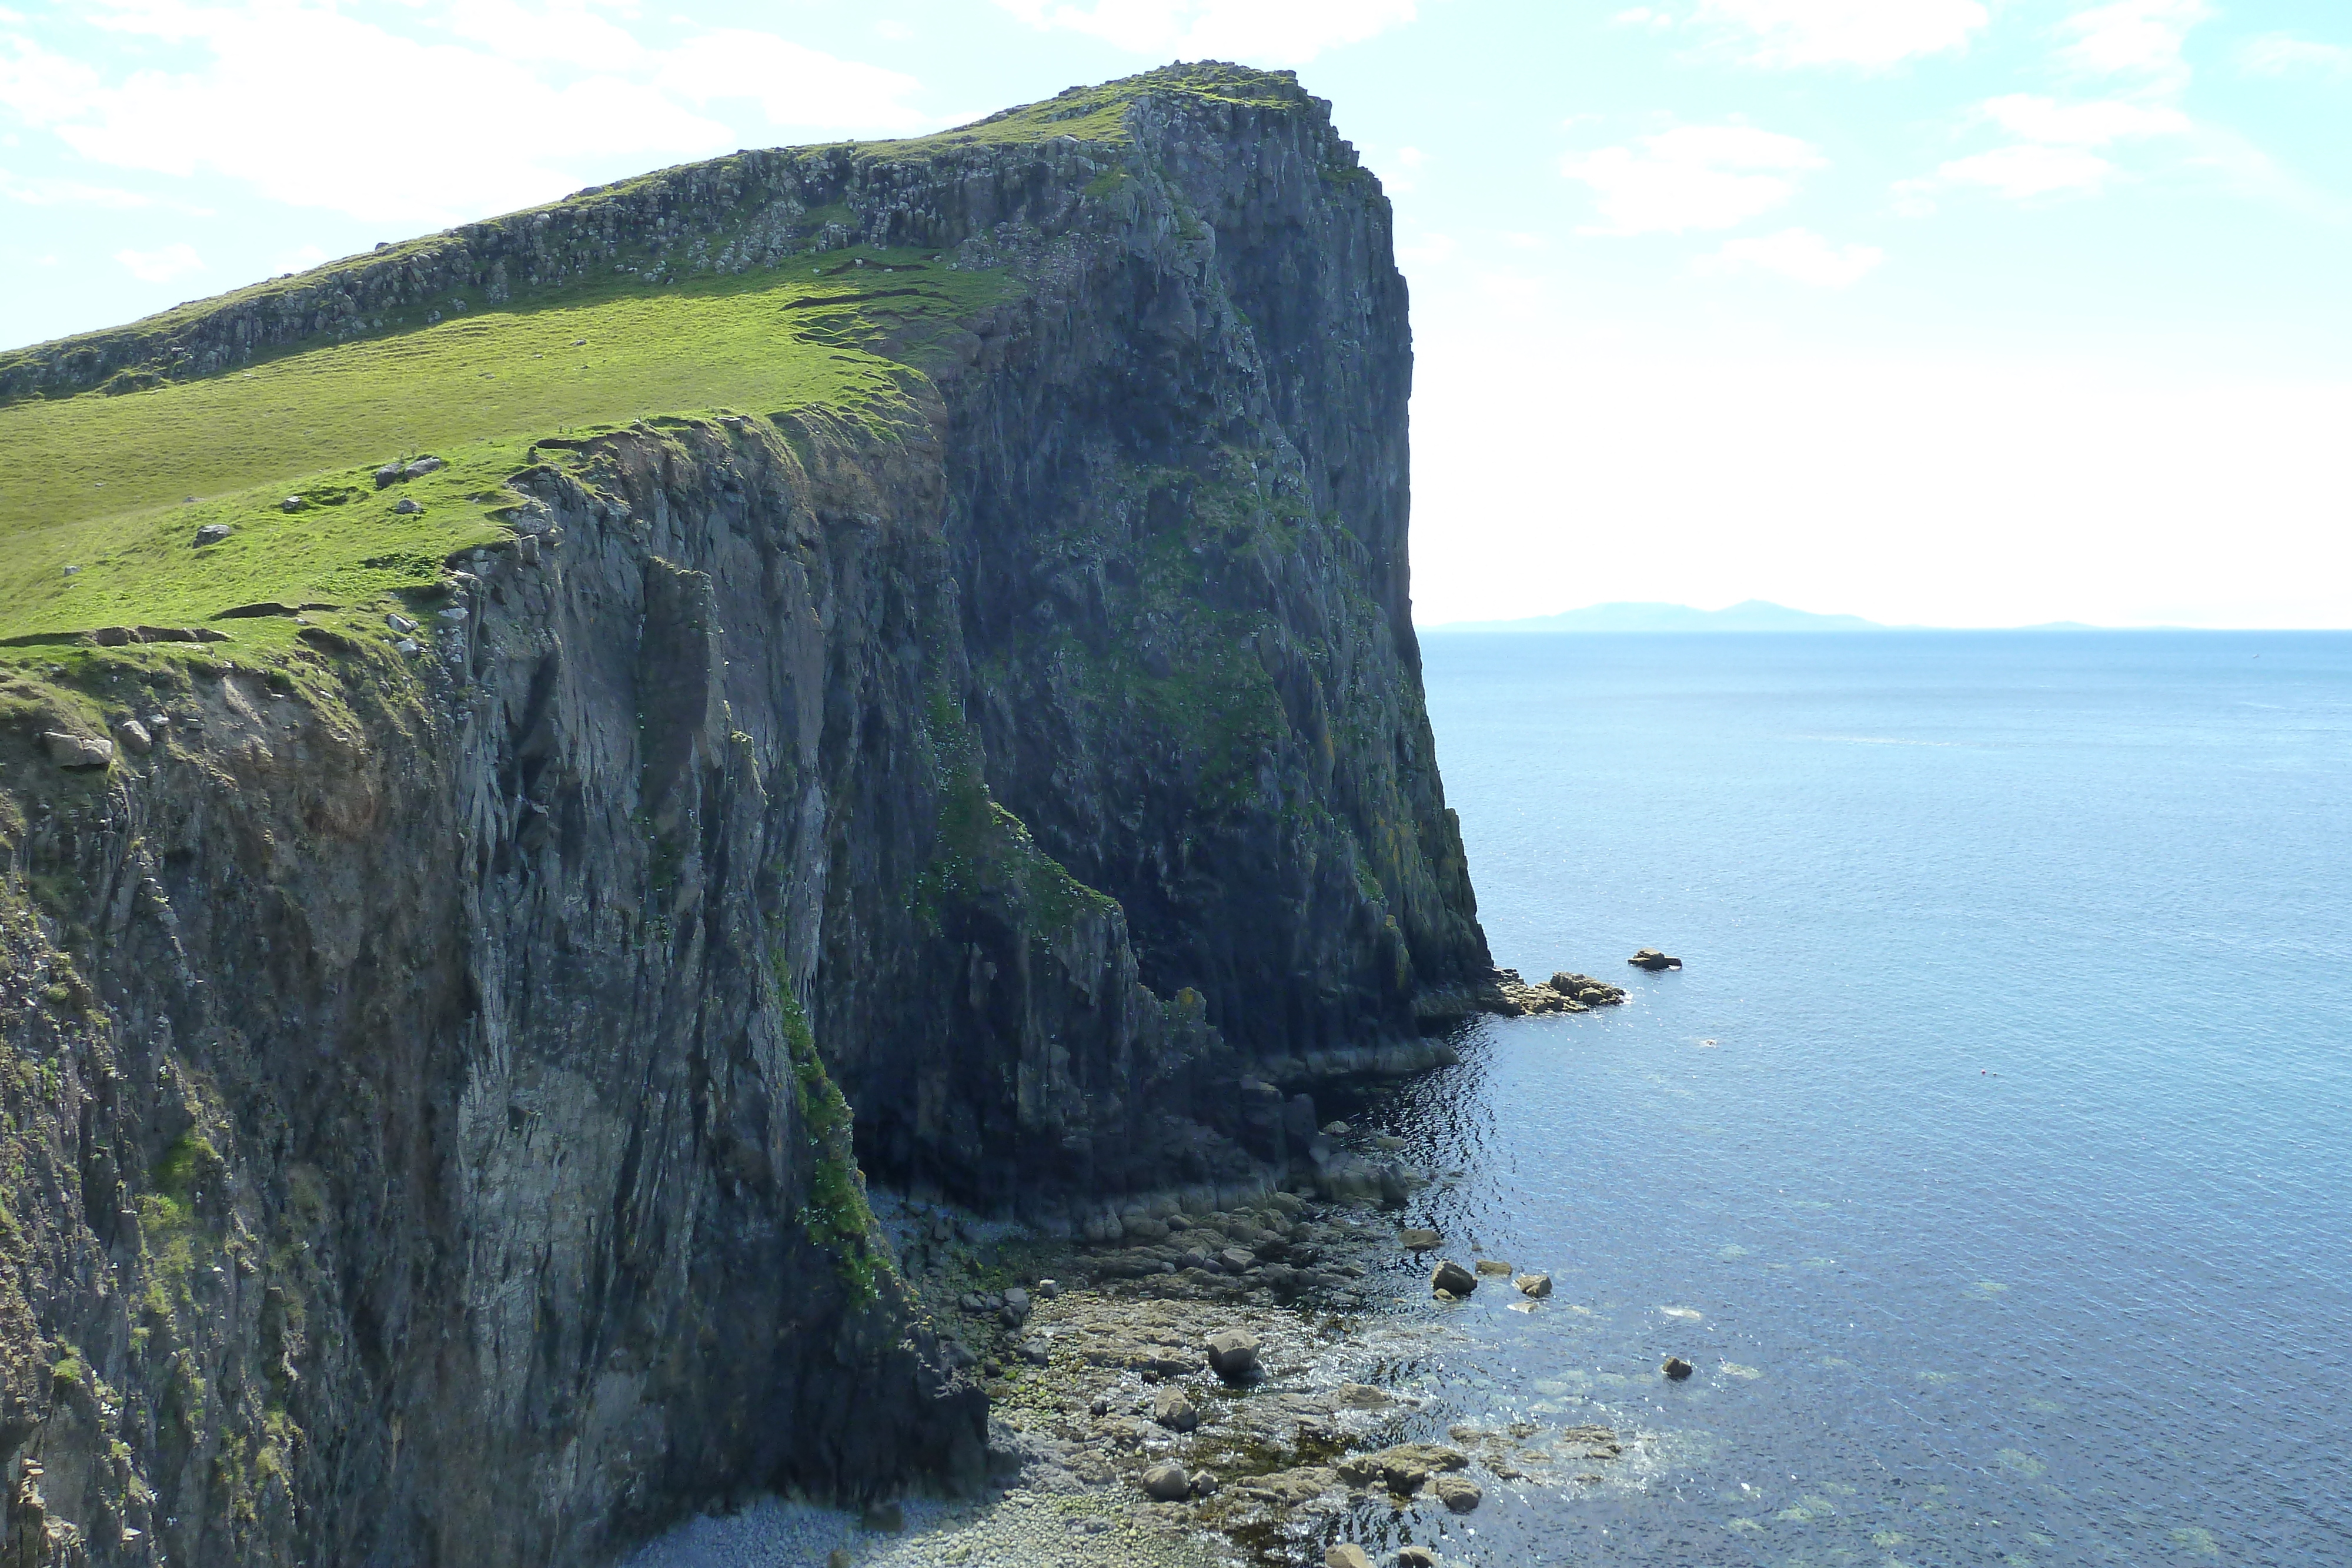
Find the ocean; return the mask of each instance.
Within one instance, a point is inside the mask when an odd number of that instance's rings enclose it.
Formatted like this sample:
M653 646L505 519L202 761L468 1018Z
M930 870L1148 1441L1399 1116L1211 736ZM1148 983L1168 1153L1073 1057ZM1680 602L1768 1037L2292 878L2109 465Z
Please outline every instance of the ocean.
M1442 1347L1392 1375L1434 1400L1425 1424L1604 1423L1636 1440L1599 1481L1499 1489L1435 1544L1473 1563L2352 1563L2347 1367L2352 1356L2352 633L1926 633L1425 636L1429 707L1496 959L1536 979L1570 968L1630 987L1628 1005L1586 1015L1484 1021L1465 1035L1461 1061L1355 1106L1443 1176L1412 1215L1558 1281L1549 1310L1521 1314L1488 1289L1447 1314ZM1686 967L1652 976L1623 962L1642 945L1679 955ZM1370 1547L1407 1540L1370 1516L1349 1527ZM1696 1364L1686 1383L1658 1376L1666 1354Z
M1627 1004L1580 1015L1482 1020L1461 1031L1458 1064L1320 1104L1437 1178L1374 1228L1370 1290L1349 1303L1303 1301L1342 1375L1412 1398L1381 1442L1517 1429L1570 1456L1563 1431L1606 1427L1621 1449L1486 1482L1475 1513L1369 1500L1259 1551L1259 1568L1301 1568L1343 1537L1387 1564L1402 1544L1435 1546L1448 1568L1933 1564L2332 1565L2351 1563L2352 1327L2352 634L2018 633L1454 635L1423 639L1429 708L1496 959L1535 980L1577 969L1628 987ZM917 1499L908 1537L863 1535L853 1516L775 1501L688 1525L639 1554L637 1568L813 1568L837 1544L864 1564L1139 1562L1118 1536L1066 1535L1050 1494L1008 1513ZM1430 1298L1426 1263L1388 1242L1387 1220L1439 1228L1453 1257L1498 1257L1557 1281L1532 1312L1499 1280L1449 1305ZM1643 945L1682 956L1682 971L1649 975L1623 962ZM1659 1375L1666 1355L1694 1364L1687 1382ZM1201 1537L1199 1563L1240 1560Z

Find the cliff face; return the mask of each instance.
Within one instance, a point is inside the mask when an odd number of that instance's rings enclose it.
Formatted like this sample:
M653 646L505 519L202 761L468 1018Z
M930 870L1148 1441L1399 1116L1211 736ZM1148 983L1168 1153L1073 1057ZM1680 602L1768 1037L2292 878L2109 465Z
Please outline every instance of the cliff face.
M1314 1158L1313 1082L1433 1060L1417 1024L1489 972L1459 846L1436 777L1407 606L1406 308L1379 188L1288 78L1192 67L1089 90L921 143L740 155L440 237L288 287L7 358L5 394L171 383L447 308L482 309L621 264L664 281L888 245L901 267L1001 272L996 302L969 319L874 340L903 367L887 406L659 421L540 443L497 545L458 558L407 606L437 630L423 654L331 635L280 659L130 648L7 673L0 742L0 1027L6 1042L0 1407L12 1563L454 1563L592 1561L693 1505L784 1483L851 1497L980 1464L983 1403L908 1310L863 1198L866 1175L1075 1228L1121 1190L1254 1183ZM38 737L162 714L152 748L68 773Z

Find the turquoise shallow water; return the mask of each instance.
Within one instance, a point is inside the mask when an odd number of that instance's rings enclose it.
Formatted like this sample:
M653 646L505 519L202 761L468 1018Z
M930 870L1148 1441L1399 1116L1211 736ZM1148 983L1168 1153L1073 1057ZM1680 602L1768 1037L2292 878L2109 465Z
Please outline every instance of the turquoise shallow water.
M2329 1563L2352 1562L2347 1380L2352 1286L2352 634L1906 634L1425 638L1428 701L1496 959L1538 978L1565 967L1631 985L1630 1005L1590 1016L1486 1022L1465 1040L1464 1061L1361 1108L1449 1178L1412 1206L1446 1232L1559 1278L1550 1310L1515 1314L1491 1288L1449 1317L1458 1333L1399 1378L1439 1392L1428 1421L1606 1421L1643 1440L1603 1482L1505 1489L1442 1543L1471 1563ZM1683 973L1643 976L1622 958L1652 943L1685 958ZM1655 1375L1668 1352L1699 1365L1680 1386Z

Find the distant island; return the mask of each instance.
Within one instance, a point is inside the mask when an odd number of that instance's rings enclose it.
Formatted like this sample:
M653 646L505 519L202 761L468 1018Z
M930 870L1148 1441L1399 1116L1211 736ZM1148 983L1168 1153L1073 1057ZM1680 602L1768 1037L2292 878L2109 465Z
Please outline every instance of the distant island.
M1853 615L1812 613L1759 600L1751 600L1719 610L1707 611L1670 603L1621 602L1599 604L1543 616L1504 621L1450 622L1425 629L1432 631L1463 632L1712 632L1881 631L1891 628Z

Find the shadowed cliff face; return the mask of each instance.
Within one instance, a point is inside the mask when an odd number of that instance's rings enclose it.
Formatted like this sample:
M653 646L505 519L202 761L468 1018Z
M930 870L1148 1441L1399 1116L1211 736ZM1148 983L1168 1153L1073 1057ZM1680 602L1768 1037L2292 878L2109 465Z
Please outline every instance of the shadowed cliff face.
M859 240L926 249L930 266L1001 268L1013 284L985 317L898 345L904 399L886 409L673 421L542 444L507 542L449 561L413 655L325 643L289 663L128 649L59 683L10 676L0 737L0 1027L6 1040L0 1408L12 1563L412 1563L589 1562L695 1505L788 1483L848 1497L980 1464L983 1402L908 1312L864 1199L864 1172L1074 1228L1121 1190L1259 1184L1312 1154L1314 1082L1431 1061L1416 1023L1488 971L1458 841L1435 772L1407 608L1405 411L1411 357L1385 200L1289 78L1194 68L1072 98L1063 135L741 155L365 267L298 319L257 304L19 357L8 374L61 387L218 369L272 343L358 329L383 290L559 278L619 227L675 269L749 267ZM38 735L161 712L156 744L102 771L60 772Z

